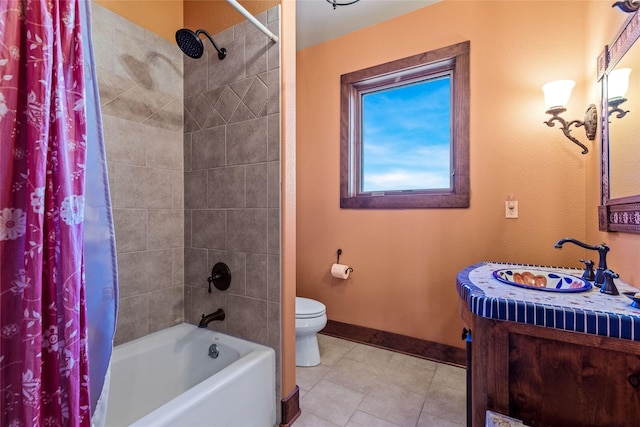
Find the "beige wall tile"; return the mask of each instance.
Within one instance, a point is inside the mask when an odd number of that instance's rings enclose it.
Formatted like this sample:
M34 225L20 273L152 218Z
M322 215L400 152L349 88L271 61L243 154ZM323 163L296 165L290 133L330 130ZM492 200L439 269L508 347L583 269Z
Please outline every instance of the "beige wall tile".
M105 144L105 149L108 162L115 162L133 165L146 166L146 154L145 131L148 127L141 124L107 114L103 114L103 124Z
M184 247L185 259L185 284L191 286L205 288L207 288L207 278L210 276L211 268L208 261L208 253L206 249Z
M226 297L226 308L225 312L227 316L226 323L227 332L233 335L237 335L256 342L267 345L268 341L267 316L267 301L228 294Z
M184 219L182 210L174 209L162 209L158 210L148 210L149 229L148 236L148 246L150 250L173 248L182 247L184 242L183 233Z
M128 165L116 163L114 173L114 180L112 190L116 195L114 205L117 208L139 208L160 209L164 208L169 209L173 207L172 188L171 175L166 173L166 171L159 169Z
M113 215L116 238L116 248L118 253L137 251L143 251L147 249L147 241L148 211L145 209L112 209Z
M150 251L124 253L118 255L118 269L120 292L121 296L125 297L133 295L138 295L158 289L165 289L173 286L172 279L172 254L171 250L154 250Z
M197 248L220 249L226 249L226 229L225 224L226 212L223 210L196 210L192 212L192 245Z
M151 292L149 295L149 333L154 332L183 322L183 314L184 296L182 286Z
M246 278L247 282L246 287L246 295L255 298L267 300L267 279L268 275L267 260L267 254L247 253L246 272Z
M142 124L140 128L145 130L145 134L141 139L146 142L147 166L152 167L182 171L183 167L183 135L182 131L170 131L156 127L146 125Z
M246 186L245 179L245 166L235 166L233 167L226 167L211 169L208 172L207 199L207 204L208 208L244 208L246 204L245 190Z
M250 120L232 124L227 127L227 164L231 165L264 162L267 158L267 118L257 118L259 119Z
M227 218L226 249L237 251L267 253L267 209L231 209L227 211Z
M120 296L119 301L118 314L115 339L113 344L118 345L149 334L148 313L148 300L146 295L138 295L129 298Z
M172 249L172 282L174 286L178 286L182 287L184 284L184 247L181 245L180 247Z

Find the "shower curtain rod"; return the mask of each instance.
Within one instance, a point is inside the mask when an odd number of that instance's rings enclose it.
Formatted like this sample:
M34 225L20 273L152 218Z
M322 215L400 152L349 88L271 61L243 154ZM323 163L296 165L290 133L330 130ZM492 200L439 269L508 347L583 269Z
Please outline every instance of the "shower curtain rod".
M278 37L269 30L260 22L243 7L238 1L234 0L227 0L231 5L243 15L253 24L272 40L274 43L278 41Z

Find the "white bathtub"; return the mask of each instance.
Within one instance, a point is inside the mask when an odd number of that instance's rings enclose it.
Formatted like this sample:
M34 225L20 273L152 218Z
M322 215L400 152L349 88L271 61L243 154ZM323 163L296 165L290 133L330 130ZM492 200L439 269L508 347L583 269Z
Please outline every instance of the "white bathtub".
M106 426L124 426L229 427L234 426L271 427L276 423L275 376L275 354L274 349L227 335L183 323L115 347L112 359ZM216 343L220 354L215 360L208 355L210 345Z

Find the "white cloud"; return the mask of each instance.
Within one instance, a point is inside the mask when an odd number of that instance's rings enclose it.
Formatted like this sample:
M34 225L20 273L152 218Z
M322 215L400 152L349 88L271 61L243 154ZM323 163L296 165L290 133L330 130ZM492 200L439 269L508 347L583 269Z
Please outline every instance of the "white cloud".
M450 177L448 171L438 171L420 172L404 170L395 170L382 173L366 175L363 190L366 191L377 191L408 190L431 189L443 189L450 188Z

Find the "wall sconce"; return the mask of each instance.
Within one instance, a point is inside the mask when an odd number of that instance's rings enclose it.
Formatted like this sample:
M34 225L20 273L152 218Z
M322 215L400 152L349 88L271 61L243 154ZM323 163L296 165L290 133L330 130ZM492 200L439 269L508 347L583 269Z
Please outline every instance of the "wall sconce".
M569 80L558 80L545 84L542 88L547 108L546 113L552 115L550 119L544 123L551 127L555 126L555 120L561 124L561 129L565 136L583 149L582 154L588 153L588 148L571 135L571 126L579 127L584 125L587 138L594 141L597 127L597 110L595 105L591 104L586 111L584 121L574 120L568 122L563 118L559 116L566 111L565 107L570 97L572 90L576 82Z
M629 13L633 13L640 9L640 1L636 0L625 0L621 1L617 1L611 6L613 7L617 7L623 11L624 12Z
M608 113L609 116L615 113L618 119L622 118L630 111L626 111L620 108L620 105L627 101L625 97L629 84L629 76L632 70L629 68L622 68L620 69L615 69L608 74L607 81Z

